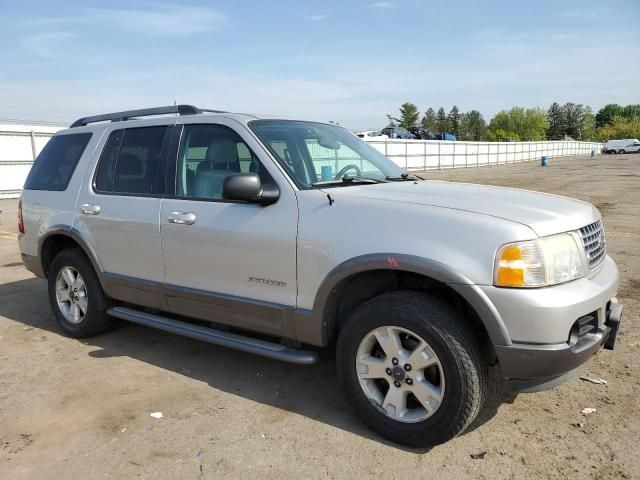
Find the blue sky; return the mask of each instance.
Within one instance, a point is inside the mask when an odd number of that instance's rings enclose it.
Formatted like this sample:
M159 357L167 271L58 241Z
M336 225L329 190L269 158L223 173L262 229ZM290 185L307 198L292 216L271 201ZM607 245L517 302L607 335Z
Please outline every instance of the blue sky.
M349 128L381 128L402 102L411 101L421 108L458 105L461 110L479 109L488 119L497 111L516 105L547 107L552 101L586 103L596 110L606 103L640 103L640 0L447 1L443 0L263 1L59 1L0 0L0 117L68 122L81 115L179 102L227 110L286 115L324 121L334 120Z

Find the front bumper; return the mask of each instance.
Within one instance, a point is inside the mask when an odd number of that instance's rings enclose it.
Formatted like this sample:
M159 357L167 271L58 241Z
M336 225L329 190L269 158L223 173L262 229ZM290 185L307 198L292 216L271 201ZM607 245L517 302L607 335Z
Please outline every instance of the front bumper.
M519 391L531 391L549 388L569 378L575 369L587 361L603 347L613 349L622 313L622 306L615 298L618 281L618 272L615 264L608 256L593 276L553 287L526 290L483 287L484 291L494 304L512 340L511 344L494 346L503 375ZM582 318L592 319L591 328L576 341L570 332Z

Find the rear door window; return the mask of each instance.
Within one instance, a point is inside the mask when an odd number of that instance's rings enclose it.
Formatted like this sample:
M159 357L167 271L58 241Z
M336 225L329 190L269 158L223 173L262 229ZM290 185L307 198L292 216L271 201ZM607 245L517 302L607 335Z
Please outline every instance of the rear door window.
M110 135L102 152L95 178L94 187L97 192L128 195L154 195L163 193L164 177L164 170L162 166L162 152L167 138L167 126L133 128L113 131Z
M45 146L35 161L25 182L24 189L31 190L65 191L78 163L92 135L91 133L78 133L54 136Z

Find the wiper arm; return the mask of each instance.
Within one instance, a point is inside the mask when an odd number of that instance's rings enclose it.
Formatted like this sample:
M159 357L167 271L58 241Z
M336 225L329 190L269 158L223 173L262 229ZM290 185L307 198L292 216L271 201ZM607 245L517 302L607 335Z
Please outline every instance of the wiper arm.
M342 177L342 183L387 183L388 179L378 179L369 177L357 176L346 175Z
M423 180L423 178L416 175L410 174L405 172L398 176L385 176L386 180L391 181L410 181Z

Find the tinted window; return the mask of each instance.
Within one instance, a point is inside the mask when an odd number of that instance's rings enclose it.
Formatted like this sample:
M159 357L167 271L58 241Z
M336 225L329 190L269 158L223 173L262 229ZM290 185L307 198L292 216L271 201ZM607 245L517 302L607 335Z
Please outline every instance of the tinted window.
M178 197L182 197L221 200L223 182L228 176L242 172L253 172L259 174L263 183L272 182L271 178L266 170L262 167L257 158L237 133L227 127L219 125L188 125L184 127L177 165L176 186L176 193Z
M92 135L91 133L80 133L54 136L45 146L35 161L23 188L30 190L45 190L62 191L66 189L78 162L84 151Z
M163 126L154 127L134 128L112 132L104 147L100 160L95 180L95 187L97 191L108 193L135 194L145 195L162 193L163 178L160 166L160 157L167 127Z

